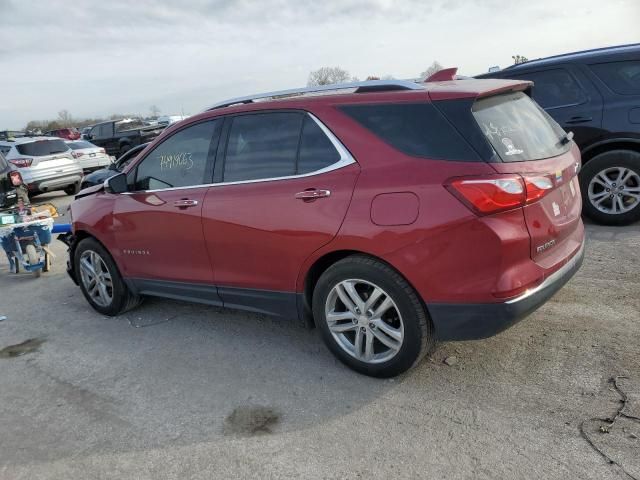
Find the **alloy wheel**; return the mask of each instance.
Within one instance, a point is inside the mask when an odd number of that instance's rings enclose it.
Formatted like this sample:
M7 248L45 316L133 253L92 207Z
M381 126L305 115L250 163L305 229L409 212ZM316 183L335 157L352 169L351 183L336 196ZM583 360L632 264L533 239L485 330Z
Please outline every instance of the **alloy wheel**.
M334 286L328 295L325 307L325 317L330 333L341 348L351 356L362 362L374 364L385 362L393 358L400 350L403 344L404 336L404 326L401 314L396 304L390 295L381 288L373 283L358 279L347 279Z
M588 187L588 197L592 205L599 210L608 214L622 214L633 210L640 202L640 175L635 171L625 167L611 167L600 171L590 181Z
M113 302L113 283L111 275L104 261L100 255L94 251L90 250L86 250L81 255L79 264L82 283L91 299L97 305L103 307L107 307Z

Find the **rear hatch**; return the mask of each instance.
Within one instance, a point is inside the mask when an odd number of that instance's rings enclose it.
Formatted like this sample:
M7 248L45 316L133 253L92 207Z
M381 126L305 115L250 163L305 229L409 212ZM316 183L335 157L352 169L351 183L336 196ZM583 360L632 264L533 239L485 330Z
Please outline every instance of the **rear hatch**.
M75 172L80 167L74 159L68 146L62 139L44 139L16 145L16 150L20 157L9 160L15 165L20 168L28 168L35 179Z
M476 100L472 108L473 116L500 160L489 164L500 174L516 174L523 179L526 197L523 208L524 217L531 239L531 258L544 268L551 268L559 264L581 246L582 226L580 219L582 205L577 175L580 167L580 154L576 145L560 126L523 91L504 93Z

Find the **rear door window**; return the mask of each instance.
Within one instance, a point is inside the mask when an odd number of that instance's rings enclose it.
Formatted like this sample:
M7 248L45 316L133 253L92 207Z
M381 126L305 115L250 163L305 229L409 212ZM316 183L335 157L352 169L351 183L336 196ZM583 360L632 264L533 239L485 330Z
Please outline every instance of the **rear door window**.
M544 108L553 108L577 105L584 103L588 100L588 95L569 72L561 68L529 73L514 76L514 78L530 80L534 82L533 93L533 98Z
M330 166L340 160L340 155L331 141L316 122L308 114L305 118L300 143L298 163L296 173L303 174L313 172Z
M20 144L16 145L17 151L22 155L33 157L45 156L63 153L70 149L64 141L57 139L53 139L51 140L40 140L33 142Z
M562 142L565 132L550 116L523 92L514 92L476 100L472 108L473 115L486 138L503 161L509 162L535 160L547 158L559 155L568 151L570 147L569 142Z
M144 158L137 167L135 190L155 190L179 187L195 186L210 183L212 171L212 160L220 133L222 121L218 119L193 125L177 132L162 142Z
M640 95L640 60L629 61L602 63L589 66L600 79L614 92L625 95Z
M342 111L387 143L398 150L408 155L425 158L464 161L479 161L478 155L471 149L466 141L451 125L431 103L395 103L390 104L348 105L340 107Z
M223 182L229 182L283 177L295 175L296 170L296 163L303 119L303 114L295 112L249 114L233 117L228 140L224 164Z

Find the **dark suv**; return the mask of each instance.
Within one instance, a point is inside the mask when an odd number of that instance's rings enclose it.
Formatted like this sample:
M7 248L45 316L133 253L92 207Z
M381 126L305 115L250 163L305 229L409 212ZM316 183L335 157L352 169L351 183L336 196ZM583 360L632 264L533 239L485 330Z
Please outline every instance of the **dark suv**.
M105 315L117 315L138 305L141 296L150 295L193 301L316 322L329 348L347 365L368 375L389 376L403 372L426 354L435 340L459 340L488 337L512 325L547 301L578 269L582 260L584 235L578 179L580 153L574 142L528 95L531 82L496 80L467 80L417 83L393 80L364 82L271 93L229 100L169 127L122 171L102 184L84 190L71 205L73 240L70 245L69 272L93 308Z
M534 81L533 97L565 130L574 132L574 139L581 149L583 166L580 176L585 214L597 222L612 225L625 225L640 219L640 44L634 44L566 54L530 61L476 77L528 80Z

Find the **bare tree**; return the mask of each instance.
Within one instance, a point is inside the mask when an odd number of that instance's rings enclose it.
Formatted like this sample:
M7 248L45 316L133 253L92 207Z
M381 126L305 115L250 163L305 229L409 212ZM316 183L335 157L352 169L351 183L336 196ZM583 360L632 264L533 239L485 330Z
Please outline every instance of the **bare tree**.
M512 58L514 62L514 64L519 64L524 63L528 61L528 58L520 55L513 55Z
M65 109L58 112L58 116L59 122L62 126L67 127L72 126L72 117L68 110Z
M160 108L156 105L151 105L149 109L152 117L157 118L161 111Z
M438 71L442 70L444 68L438 61L434 61L426 70L421 73L419 77L423 80L425 80L432 75Z
M327 85L346 82L346 81L353 80L350 76L349 72L339 67L321 67L320 69L310 72L308 79L307 85L310 86Z

